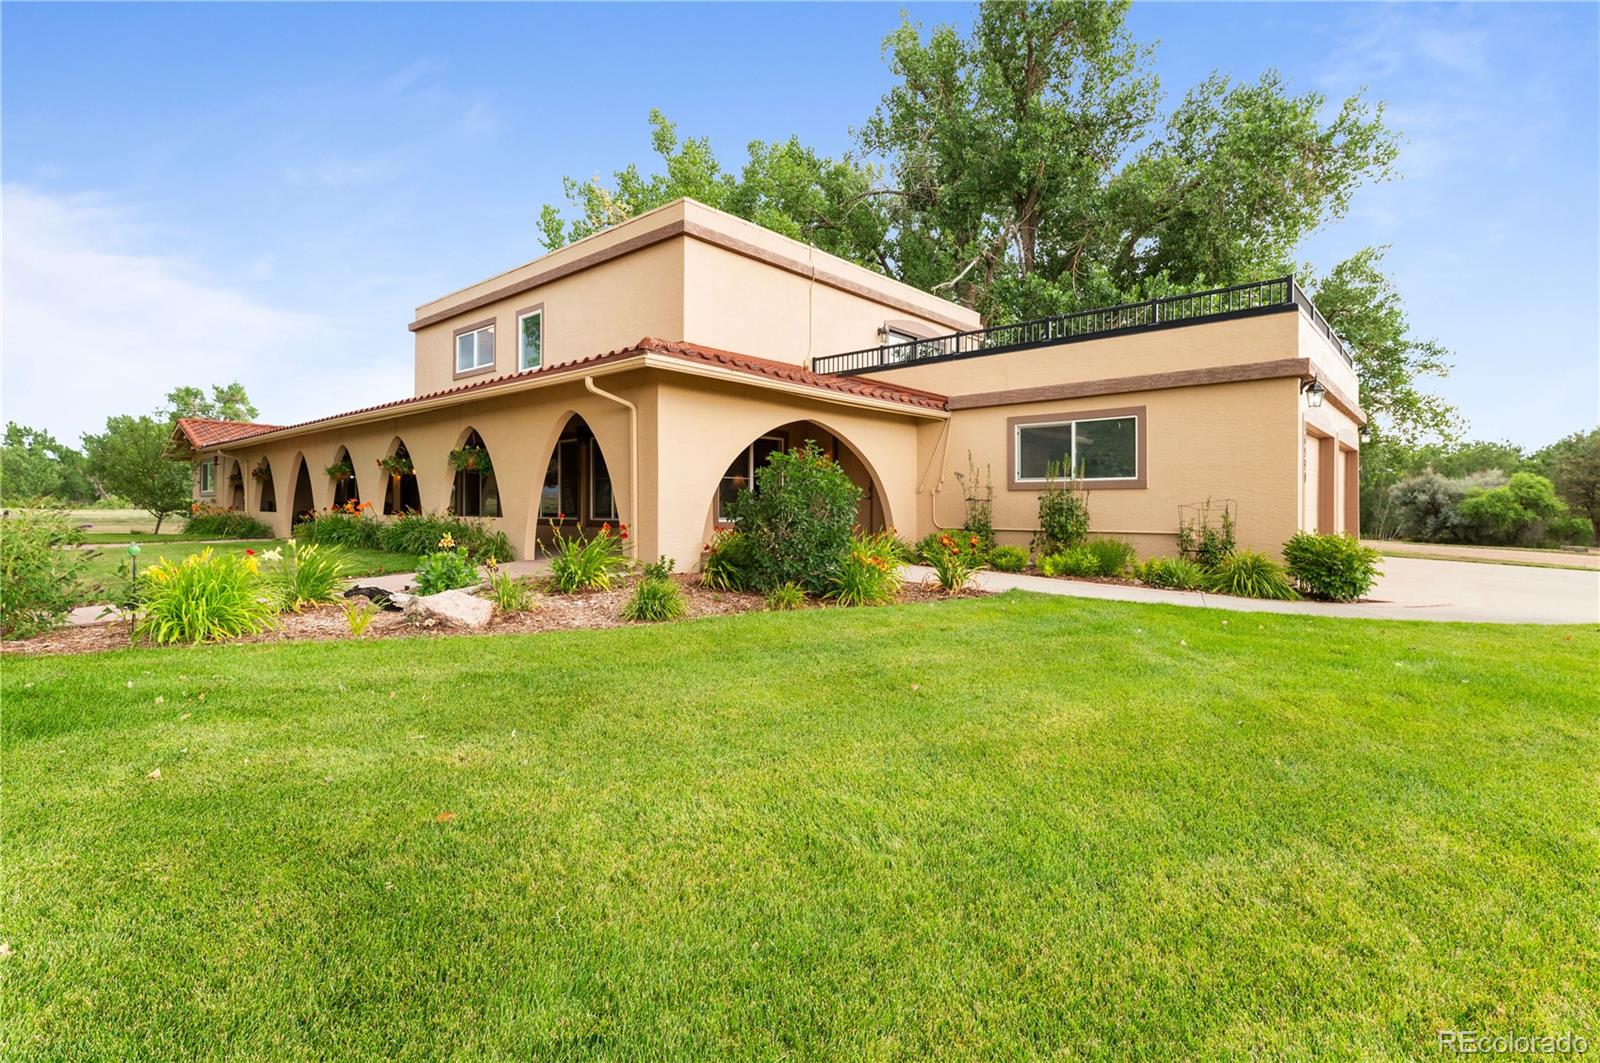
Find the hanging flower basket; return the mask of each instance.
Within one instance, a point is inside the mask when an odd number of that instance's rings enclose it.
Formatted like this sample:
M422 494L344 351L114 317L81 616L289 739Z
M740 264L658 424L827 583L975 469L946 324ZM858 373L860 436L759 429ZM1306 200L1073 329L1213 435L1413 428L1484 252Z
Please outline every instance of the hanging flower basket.
M350 462L346 460L337 462L325 468L326 475L338 482L347 481L353 477L354 471Z
M485 476L493 470L487 449L479 447L463 447L450 452L449 459L451 465L457 472L475 472Z
M382 459L378 459L377 464L385 473L394 478L398 478L405 475L411 474L414 470L413 464L410 458L402 455L394 455Z
M251 477L259 481L264 480L270 477L270 467L264 458L251 469Z

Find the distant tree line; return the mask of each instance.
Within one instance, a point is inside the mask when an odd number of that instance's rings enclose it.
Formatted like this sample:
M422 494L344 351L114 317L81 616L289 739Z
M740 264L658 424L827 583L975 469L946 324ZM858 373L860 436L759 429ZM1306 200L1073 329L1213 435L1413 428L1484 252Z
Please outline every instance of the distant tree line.
M169 445L176 420L182 416L247 421L258 415L243 386L236 382L206 390L192 386L177 387L166 395L166 404L150 415L119 415L108 418L103 431L81 436L81 451L57 440L47 431L8 421L0 451L0 497L8 507L43 501L71 505L111 504L145 510L155 518L157 531L165 518L188 509L191 497L191 465L169 457Z

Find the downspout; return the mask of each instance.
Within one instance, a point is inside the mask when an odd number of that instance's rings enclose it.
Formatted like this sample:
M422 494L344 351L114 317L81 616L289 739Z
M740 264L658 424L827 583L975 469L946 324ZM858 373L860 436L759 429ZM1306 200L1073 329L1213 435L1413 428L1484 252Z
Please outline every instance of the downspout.
M591 393L624 406L629 412L629 485L630 489L629 512L636 525L639 519L637 500L638 496L637 408L634 403L617 395L604 390L596 385L592 376L585 376L584 381L586 389Z

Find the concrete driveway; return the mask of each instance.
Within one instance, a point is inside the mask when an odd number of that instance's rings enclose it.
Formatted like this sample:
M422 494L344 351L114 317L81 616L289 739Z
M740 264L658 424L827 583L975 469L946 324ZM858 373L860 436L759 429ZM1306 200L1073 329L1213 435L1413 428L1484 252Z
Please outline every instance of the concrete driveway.
M1244 612L1265 612L1380 619L1518 623L1600 623L1600 573L1499 564L1384 557L1380 582L1365 602L1347 604L1264 601L1144 587L1107 584L985 571L973 577L979 586L991 590L1020 589L1042 593L1114 600L1216 608ZM914 565L908 568L912 579L932 578L932 570Z

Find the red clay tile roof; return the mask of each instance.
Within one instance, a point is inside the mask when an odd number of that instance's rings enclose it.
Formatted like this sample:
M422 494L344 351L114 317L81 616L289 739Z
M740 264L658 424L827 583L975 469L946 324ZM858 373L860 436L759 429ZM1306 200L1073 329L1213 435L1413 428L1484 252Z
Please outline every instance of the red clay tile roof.
M647 354L665 355L688 362L724 367L751 375L839 393L943 412L946 407L946 397L927 391L863 378L814 373L798 365L748 356L689 343L646 337L633 346L554 365L469 383L404 399L369 406L285 426L254 425L236 422L183 419L178 423L197 449L286 429L300 429L353 416L385 410L402 410L408 406L445 397L492 390L538 377L556 377ZM215 426L216 433L227 433L225 437L206 434L200 443L188 425Z
M197 450L206 449L277 429L284 426L203 418L180 418L176 425L190 446Z

